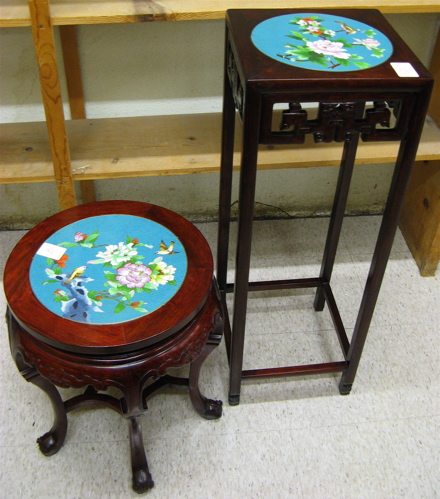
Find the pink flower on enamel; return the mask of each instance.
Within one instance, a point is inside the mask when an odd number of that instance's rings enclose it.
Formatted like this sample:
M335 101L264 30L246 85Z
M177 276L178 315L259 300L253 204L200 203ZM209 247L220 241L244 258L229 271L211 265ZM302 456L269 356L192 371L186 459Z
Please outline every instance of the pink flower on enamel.
M350 58L350 54L343 48L343 43L339 42L333 42L326 40L319 40L314 42L307 42L307 46L312 49L316 53L335 57L341 59L346 59Z
M87 234L82 234L84 233L77 231L74 236L74 240L75 242L79 242L85 240L87 238Z
M363 40L357 39L355 39L356 42L364 46L368 49L371 50L371 48L375 48L379 46L380 44L377 40L370 38L366 38L368 39L361 39Z
M143 288L145 284L151 281L150 275L153 271L151 269L142 264L127 263L122 267L116 270L118 274L115 279L121 284L126 286L131 289L136 288Z

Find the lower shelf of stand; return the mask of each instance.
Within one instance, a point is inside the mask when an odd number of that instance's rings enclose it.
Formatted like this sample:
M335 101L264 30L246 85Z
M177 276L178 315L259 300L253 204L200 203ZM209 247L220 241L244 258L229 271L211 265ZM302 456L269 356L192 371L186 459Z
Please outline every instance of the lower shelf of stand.
M184 115L66 121L67 128L74 180L84 180L219 172L220 161L221 114ZM20 183L54 181L53 170L45 122L0 124L0 183ZM340 163L342 144L315 144L311 138L304 145L288 146L260 146L259 169L273 169L334 166ZM395 161L399 144L395 142L361 143L357 157L357 164L389 163ZM432 120L427 119L416 159L430 161L440 159L440 130ZM239 152L234 156L234 168L239 169ZM240 138L237 132L237 152Z

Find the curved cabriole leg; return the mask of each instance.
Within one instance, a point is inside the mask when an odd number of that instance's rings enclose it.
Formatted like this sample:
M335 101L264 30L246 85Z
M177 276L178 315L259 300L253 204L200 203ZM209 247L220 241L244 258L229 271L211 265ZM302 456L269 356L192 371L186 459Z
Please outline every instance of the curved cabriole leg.
M46 433L37 439L40 450L44 455L49 456L56 454L63 445L67 431L67 417L63 401L56 387L45 378L40 375L35 367L26 365L20 354L15 355L15 361L20 373L27 381L32 383L44 391L48 396L52 404L54 415L54 421L51 429Z
M154 487L154 482L150 473L149 470L144 447L140 417L141 416L129 418L129 427L131 456L131 461L133 474L132 483L133 490L138 493L143 493Z
M26 381L30 382L42 389L48 396L51 402L54 413L54 421L52 427L48 432L37 439L40 450L44 455L49 456L56 454L63 445L67 431L67 416L63 401L56 387L45 378L40 375L35 366L27 364L24 360L18 345L18 325L8 307L6 314L6 319L8 328L11 352L13 358L20 373Z
M63 445L67 431L67 418L63 402L57 389L43 377L39 376L39 379L33 380L31 381L46 392L51 400L54 412L54 422L51 430L37 439L40 450L44 455L49 456L56 454Z
M208 341L195 361L190 365L189 380L189 388L190 398L195 409L199 415L206 419L211 420L220 418L222 414L222 401L219 401L206 398L200 391L199 386L199 377L201 368L205 360L213 350L220 342L223 329L223 322L220 316L216 319L216 324L209 336Z
M142 387L139 382L133 381L126 384L124 391L125 397L121 402L121 406L125 417L128 419L131 456L132 474L132 486L134 491L140 494L145 492L154 487L154 482L149 471L142 434L141 416L147 411L147 407L142 398Z

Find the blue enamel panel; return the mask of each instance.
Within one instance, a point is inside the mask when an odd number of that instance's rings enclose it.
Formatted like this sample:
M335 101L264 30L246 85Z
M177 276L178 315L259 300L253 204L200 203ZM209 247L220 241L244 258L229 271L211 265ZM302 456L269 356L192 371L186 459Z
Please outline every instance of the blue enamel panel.
M187 270L187 257L184 248L176 235L162 225L144 218L130 215L105 215L83 219L67 226L54 233L46 242L55 246L55 251L66 251L59 259L55 260L47 256L47 246L43 245L32 261L30 271L30 282L34 294L43 305L54 313L72 321L99 324L113 324L133 320L150 313L167 303L177 292L185 278Z
M392 55L393 48L389 39L383 34L372 27L352 19L327 14L311 13L296 13L267 19L255 27L251 35L252 41L259 50L268 56L280 62L294 66L319 71L342 72L363 70L382 64Z

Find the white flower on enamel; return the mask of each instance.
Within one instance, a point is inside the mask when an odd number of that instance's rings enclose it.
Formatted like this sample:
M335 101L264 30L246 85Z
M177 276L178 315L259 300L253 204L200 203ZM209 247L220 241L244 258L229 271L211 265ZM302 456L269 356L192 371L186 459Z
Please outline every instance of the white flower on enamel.
M162 285L166 284L170 281L174 281L174 273L176 272L176 268L171 265L167 265L166 263L162 261L162 257L160 257L155 259L153 263L156 265L155 271L150 275L151 279L151 282L158 285Z
M105 262L109 262L115 266L128 261L134 256L138 254L137 250L133 248L133 243L129 243L126 245L121 242L117 245L110 245L106 246L106 251L102 252L99 252L96 256L101 259Z

